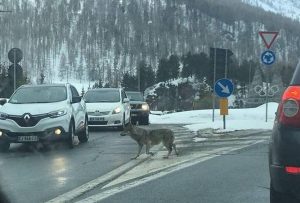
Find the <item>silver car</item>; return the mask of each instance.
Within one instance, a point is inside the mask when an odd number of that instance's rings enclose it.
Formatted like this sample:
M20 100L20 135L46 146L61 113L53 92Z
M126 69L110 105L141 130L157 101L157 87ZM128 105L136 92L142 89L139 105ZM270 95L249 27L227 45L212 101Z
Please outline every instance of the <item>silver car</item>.
M31 143L38 142L47 143L51 141L61 140L65 140L68 145L72 148L74 147L74 137L77 136L80 142L87 142L89 137L87 121L86 105L79 95L75 87L69 84L52 84L48 85L28 85L22 86L15 91L7 103L0 108L0 148L1 152L9 150L10 143Z

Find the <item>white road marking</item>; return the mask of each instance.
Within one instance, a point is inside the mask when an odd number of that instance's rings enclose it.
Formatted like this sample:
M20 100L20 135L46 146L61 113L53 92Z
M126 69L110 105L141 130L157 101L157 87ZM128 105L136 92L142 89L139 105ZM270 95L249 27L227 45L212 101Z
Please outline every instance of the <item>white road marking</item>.
M124 173L137 165L145 161L148 157L145 155L141 155L142 159L133 160L108 173L93 180L83 185L59 196L53 199L46 202L46 203L50 203L67 202L72 200L88 191L89 191L108 181L110 181L114 179L121 174Z
M120 186L104 191L80 201L78 202L89 203L93 203L98 202L118 193L122 192L135 187L162 177L169 174L183 169L197 164L208 160L228 153L248 147L262 142L265 142L265 140L261 140L245 146L234 147L228 148L227 149L222 151L222 153L211 154L199 159L186 163L175 166L160 172L151 176L146 177Z

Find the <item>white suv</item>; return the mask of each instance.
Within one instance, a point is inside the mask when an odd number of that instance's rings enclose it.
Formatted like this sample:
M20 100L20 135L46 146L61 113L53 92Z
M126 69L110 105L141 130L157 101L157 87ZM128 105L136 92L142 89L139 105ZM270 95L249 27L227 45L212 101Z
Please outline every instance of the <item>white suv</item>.
M47 143L51 141L61 140L65 140L72 149L74 146L74 137L77 135L80 142L87 142L89 137L87 121L86 105L79 95L75 87L69 84L51 84L47 85L26 85L22 86L16 90L7 103L0 108L0 151L6 151L10 148L10 143L25 143L38 142Z

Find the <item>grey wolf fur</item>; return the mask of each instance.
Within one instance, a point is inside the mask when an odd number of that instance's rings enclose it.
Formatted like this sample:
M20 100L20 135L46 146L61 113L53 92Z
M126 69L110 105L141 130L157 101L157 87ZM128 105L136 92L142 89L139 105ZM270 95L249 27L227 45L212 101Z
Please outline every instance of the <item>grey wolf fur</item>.
M177 148L176 150L176 145L174 143L175 138L174 137L174 133L169 129L151 129L147 130L139 127L134 126L130 123L125 127L123 132L121 132L121 136L129 135L130 137L136 141L139 146L138 152L136 156L131 159L136 159L141 153L141 151L144 145L146 145L146 154L154 155L151 151L150 153L150 148L152 145L156 145L161 143L162 142L164 146L168 149L168 154L163 158L168 158L174 148L174 150L177 156L178 155Z

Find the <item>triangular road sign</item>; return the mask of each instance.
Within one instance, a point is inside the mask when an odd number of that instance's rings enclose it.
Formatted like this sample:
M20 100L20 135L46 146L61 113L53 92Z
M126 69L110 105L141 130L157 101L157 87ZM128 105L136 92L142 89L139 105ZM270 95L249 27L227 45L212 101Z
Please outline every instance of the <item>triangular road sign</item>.
M264 43L268 49L270 48L277 37L279 32L272 32L260 31L259 34L261 37Z

